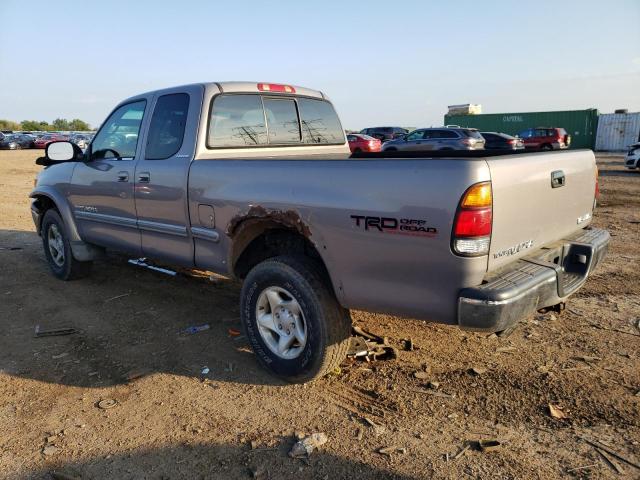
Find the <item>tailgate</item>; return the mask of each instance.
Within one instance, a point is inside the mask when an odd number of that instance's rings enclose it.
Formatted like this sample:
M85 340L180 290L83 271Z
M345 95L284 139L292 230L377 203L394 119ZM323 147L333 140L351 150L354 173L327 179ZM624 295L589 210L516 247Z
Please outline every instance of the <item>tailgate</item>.
M587 226L591 220L595 191L596 167L594 153L588 149L579 151L541 153L487 158L491 176L493 195L493 223L488 265L488 270L492 271L511 262L515 259L530 254L535 250L567 236Z

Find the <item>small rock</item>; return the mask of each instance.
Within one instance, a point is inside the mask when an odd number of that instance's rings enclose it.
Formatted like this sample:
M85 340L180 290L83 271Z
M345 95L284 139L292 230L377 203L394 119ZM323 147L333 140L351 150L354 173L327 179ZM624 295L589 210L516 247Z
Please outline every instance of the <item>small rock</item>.
M300 431L296 431L294 434L294 435L297 440L301 440L305 438L306 434L304 432Z
M47 443L51 443L55 442L58 438L56 435L51 435L46 438Z
M406 448L400 447L396 445L392 446L384 447L378 449L377 452L378 453L383 455L390 456L394 453L402 453L402 454L406 453Z
M550 414L552 418L559 419L565 419L567 418L567 414L563 411L561 407L550 403L548 405L549 414Z
M440 387L440 382L434 381L429 381L427 385L428 388L436 390L437 389Z
M472 367L470 370L471 373L478 376L483 374L487 372L487 369L483 367Z
M376 437L378 437L386 433L386 426L377 424L368 418L365 417L364 420L368 425L372 427L373 430Z
M259 446L258 442L255 440L251 440L250 443L250 448L253 450L257 449Z
M58 453L59 449L59 448L53 445L48 445L43 448L42 453L46 456L52 456Z
M417 379L425 380L428 379L430 377L430 373L429 372L421 371L417 371L412 375Z
M314 433L295 443L289 453L289 457L296 458L308 457L314 450L323 445L328 441L326 434L322 433Z
M98 402L97 406L101 409L109 409L114 407L117 405L117 401L113 399L103 399Z

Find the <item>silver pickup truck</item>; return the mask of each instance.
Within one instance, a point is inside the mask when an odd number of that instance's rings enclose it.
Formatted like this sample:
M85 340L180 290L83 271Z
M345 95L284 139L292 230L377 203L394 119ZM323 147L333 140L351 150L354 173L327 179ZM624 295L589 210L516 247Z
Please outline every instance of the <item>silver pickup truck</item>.
M565 299L580 287L607 251L609 233L590 227L597 189L597 169L592 151L499 155L483 152L421 156L391 152L363 158L350 157L344 132L332 105L323 92L282 84L229 82L190 85L146 93L127 99L112 111L85 152L69 142L52 142L37 163L44 165L32 194L32 215L53 275L64 280L82 277L106 248L175 265L208 270L243 280L240 321L260 363L275 374L295 383L311 380L335 368L346 356L350 337L349 308L390 313L482 331L500 331L512 328L519 320L539 310L563 307Z

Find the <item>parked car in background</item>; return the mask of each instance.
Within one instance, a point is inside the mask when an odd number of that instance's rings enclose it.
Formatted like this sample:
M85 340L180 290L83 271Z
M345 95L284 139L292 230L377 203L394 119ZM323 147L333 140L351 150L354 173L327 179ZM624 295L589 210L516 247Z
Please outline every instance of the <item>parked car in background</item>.
M484 148L488 150L521 150L525 149L523 140L504 133L494 132L481 132L482 137L485 139L485 144Z
M33 148L36 137L33 135L24 133L14 134L15 139L19 144L21 148L26 149Z
M423 151L446 150L484 150L485 140L480 133L475 129L461 128L427 128L425 129L417 129L401 138L384 143L382 147L382 151Z
M348 134L347 137L350 149L352 153L363 152L377 152L381 151L382 142L380 140L367 135L361 134Z
M70 141L75 144L82 149L86 148L89 142L90 141L88 136L81 134L74 134L69 137L69 141Z
M19 143L15 135L7 135L5 134L1 140L0 138L0 149L6 149L13 150L21 148Z
M571 142L571 138L564 128L552 127L538 127L534 128L530 128L520 133L518 136L523 139L524 143L526 149L545 150L556 150L569 148Z
M402 137L408 133L408 130L400 127L372 127L370 128L366 128L360 131L360 134L368 135L374 138L379 139L383 143L387 141Z
M625 161L625 166L630 169L640 169L640 142L628 146L629 148Z
M34 148L44 149L49 143L56 141L64 141L69 140L67 136L59 134L45 134L38 138L34 142Z

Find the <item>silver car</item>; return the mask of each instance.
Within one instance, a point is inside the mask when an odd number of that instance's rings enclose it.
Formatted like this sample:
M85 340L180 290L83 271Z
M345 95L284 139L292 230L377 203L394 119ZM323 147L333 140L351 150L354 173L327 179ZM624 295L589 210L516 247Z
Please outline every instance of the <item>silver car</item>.
M477 130L464 128L427 128L412 131L404 137L386 142L382 145L382 151L423 151L446 150L484 150L485 140Z

